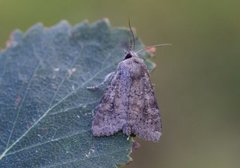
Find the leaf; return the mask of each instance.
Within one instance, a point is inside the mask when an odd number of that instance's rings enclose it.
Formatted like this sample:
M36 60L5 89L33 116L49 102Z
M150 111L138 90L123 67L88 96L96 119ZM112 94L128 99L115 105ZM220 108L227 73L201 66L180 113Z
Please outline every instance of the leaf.
M110 168L129 162L132 143L126 136L121 133L108 137L93 137L91 131L91 123L93 115L93 110L99 101L103 93L103 90L89 90L87 87L96 85L102 82L107 74L115 70L117 65L122 59L129 42L130 34L127 29L119 28L111 28L107 19L91 24L84 22L72 27L65 21L61 22L55 26L50 28L45 28L40 24L35 25L25 33L18 31L14 32L8 44L8 48L0 52L0 167L17 167L21 168L30 167L59 167ZM137 40L136 48L143 48L141 42ZM148 64L151 68L153 64Z

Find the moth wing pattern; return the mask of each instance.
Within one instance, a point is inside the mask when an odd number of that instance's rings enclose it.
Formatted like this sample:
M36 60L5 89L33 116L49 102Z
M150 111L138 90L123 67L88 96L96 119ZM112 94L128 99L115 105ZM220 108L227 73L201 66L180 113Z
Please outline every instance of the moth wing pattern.
M116 71L116 72L113 77L112 80L103 96L99 104L96 108L95 111L95 115L92 124L92 131L94 136L108 136L113 134L117 132L123 128L123 126L126 122L126 107L128 107L124 103L122 99L125 95L126 91L122 90L126 88L126 87L121 85L125 85L125 83L129 80L121 80L122 76L120 71Z
M145 140L150 141L159 141L161 134L161 122L160 113L154 93L153 86L152 86L147 68L142 59L132 53L128 53L124 60L119 63L117 70L111 82L103 96L99 104L95 110L95 115L92 124L92 131L94 136L108 136L113 134L118 131L122 130L124 134L130 136L134 134Z
M143 77L141 77L136 85L138 85L138 91L139 95L132 100L130 100L131 103L130 108L132 108L131 111L136 113L135 121L133 125L132 126L132 133L136 134L137 135L141 138L148 141L157 141L160 139L162 128L160 115L160 111L154 93L153 87L150 80L149 74L145 65L144 66ZM131 97L136 94L136 88L133 83L130 93L134 94Z

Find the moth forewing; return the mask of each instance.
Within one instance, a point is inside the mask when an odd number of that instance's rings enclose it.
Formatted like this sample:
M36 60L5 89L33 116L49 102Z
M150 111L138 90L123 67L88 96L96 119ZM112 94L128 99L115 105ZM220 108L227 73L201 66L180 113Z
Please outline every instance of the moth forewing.
M133 51L129 51L126 55L124 60L120 62L112 80L108 87L95 111L95 115L92 124L92 130L94 136L108 136L113 134L121 130L127 135L129 136L132 134L138 135L141 138L148 141L157 141L160 139L161 131L161 124L160 113L149 76L146 65L145 65L143 60Z

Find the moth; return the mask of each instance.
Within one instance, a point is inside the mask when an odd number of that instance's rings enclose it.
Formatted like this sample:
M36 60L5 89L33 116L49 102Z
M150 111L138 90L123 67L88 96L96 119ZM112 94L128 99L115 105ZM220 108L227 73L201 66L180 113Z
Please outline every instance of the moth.
M107 88L100 102L95 110L95 115L92 122L92 132L94 136L109 136L121 130L125 134L129 136L136 135L143 139L147 141L159 141L161 134L162 128L161 121L160 112L149 75L147 68L142 58L138 57L137 52L130 50L126 54L123 60L119 63L110 83ZM130 28L132 33L131 26Z

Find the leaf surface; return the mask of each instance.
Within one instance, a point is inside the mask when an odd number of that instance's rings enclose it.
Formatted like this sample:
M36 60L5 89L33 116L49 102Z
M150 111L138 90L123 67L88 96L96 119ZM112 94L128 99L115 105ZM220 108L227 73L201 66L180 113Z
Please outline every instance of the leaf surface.
M0 52L0 167L6 167L10 168L15 167L23 168L28 167L64 167L69 168L74 167L95 168L110 168L129 162L129 154L131 151L132 141L127 140L127 137L121 133L108 137L92 137L91 125L94 109L98 103L102 95L104 90L99 89L95 90L90 90L86 87L99 85L109 73L115 70L117 65L124 58L124 49L127 50L129 43L130 34L127 29L119 28L112 28L107 19L91 24L84 22L72 27L65 20L50 28L45 28L40 24L35 25L26 32L16 31L13 33L6 49ZM137 39L136 44L136 49L143 47L141 42ZM153 64L148 61L149 68L153 68Z

